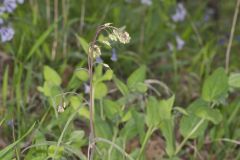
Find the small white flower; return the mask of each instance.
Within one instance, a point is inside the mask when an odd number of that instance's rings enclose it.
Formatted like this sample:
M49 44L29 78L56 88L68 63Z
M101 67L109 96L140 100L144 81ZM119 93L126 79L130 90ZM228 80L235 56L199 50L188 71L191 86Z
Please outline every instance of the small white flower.
M17 1L19 4L23 4L24 2L24 0L17 0Z
M177 49L180 50L184 47L185 43L186 42L182 39L180 39L182 38L177 35L176 38L177 45Z
M174 22L180 22L184 20L186 16L187 13L185 8L183 4L182 3L178 3L177 5L176 12L173 16L172 14L172 17L171 17Z
M84 91L86 94L90 93L90 86L88 84L84 84Z
M173 51L174 49L174 47L172 43L170 42L167 43L167 44L170 51Z
M152 4L152 0L141 0L141 3L144 5L151 6Z

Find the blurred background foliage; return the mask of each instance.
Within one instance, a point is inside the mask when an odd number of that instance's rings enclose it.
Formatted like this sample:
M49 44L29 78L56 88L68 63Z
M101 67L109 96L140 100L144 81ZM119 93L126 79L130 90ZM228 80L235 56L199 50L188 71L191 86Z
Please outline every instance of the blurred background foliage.
M0 44L0 87L1 91L0 116L0 147L3 148L21 138L27 132L34 122L36 122L34 133L16 146L9 158L13 155L19 159L42 159L47 157L51 158L56 150L59 150L57 159L78 159L83 159L86 152L88 129L88 112L87 108L80 110L78 117L70 116L76 111L71 109L72 105L76 108L83 103L84 87L87 83L82 76L76 80L75 69L87 66L87 57L84 44L89 43L95 34L97 26L109 22L118 27L125 27L131 37L131 41L127 46L114 45L118 58L115 62L111 61L112 49L103 49L101 58L114 70L113 81L104 82L104 87L100 86L99 92L104 91L105 83L108 88L106 95L100 95L96 103L97 111L100 115L97 119L96 129L99 134L117 144L124 147L126 151L134 157L134 148L139 147L145 137L144 124L137 124L144 117L144 104L149 95L155 95L154 91L146 92L144 88L128 88L134 93L125 100L124 90L116 91L116 84L121 86L121 82L125 83L128 78L136 69L145 68L146 74L140 82L156 79L163 87L153 87L160 92L156 97L161 99L169 97L173 92L175 96L175 105L185 108L196 99L201 96L201 87L205 78L217 67L224 67L225 61L225 53L229 38L234 11L236 4L234 0L225 1L209 0L193 1L189 0L181 1L185 8L187 12L184 21L174 22L172 18L176 11L176 6L180 1L172 0L152 0L149 5L137 0L27 0L18 7L14 13L8 15L7 20L15 30L14 38L9 42ZM224 144L220 141L212 145L208 134L192 141L183 149L180 159L233 159L240 155L237 151L236 144ZM208 131L214 137L227 137L235 139L240 139L239 119L236 115L240 113L239 108L238 92L234 92L229 99L230 103L222 108L225 117L229 117L212 131L209 124ZM162 134L157 130L152 136L146 149L147 159L153 159L156 154L158 158L166 156ZM237 22L235 35L233 40L230 63L230 71L239 72L240 63L239 52L240 37L239 22ZM55 106L63 101L70 105L62 114L57 113L53 103L57 95L66 92L76 92L79 96L58 96ZM62 82L55 89L49 89L56 93L45 94L44 85L49 76ZM23 149L32 144L43 144L35 148L22 153ZM184 43L183 47L179 48L175 37L180 37ZM115 110L107 108L102 110L100 106L117 106L122 106ZM110 149L113 157L124 157L115 150ZM66 123L73 120L65 134L63 129ZM102 72L98 77L104 76L105 70L100 67L97 71ZM106 146L102 152L109 158L108 151ZM62 146L55 149L57 142L63 142ZM64 140L58 139L64 132ZM181 139L178 131L176 138ZM128 112L132 112L129 119ZM44 72L50 72L48 76ZM138 125L137 129L132 127ZM153 145L157 148L155 152ZM119 112L118 116L114 115Z

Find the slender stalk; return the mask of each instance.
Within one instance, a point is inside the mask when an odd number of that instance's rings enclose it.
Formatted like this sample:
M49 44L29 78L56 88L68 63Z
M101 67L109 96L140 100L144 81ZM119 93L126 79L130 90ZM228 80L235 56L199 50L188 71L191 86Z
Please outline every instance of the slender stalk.
M56 56L56 52L58 45L58 27L57 23L58 19L58 0L54 0L54 23L56 23L54 30L54 40L52 48L52 59L54 60Z
M188 139L194 134L204 121L204 119L201 119L197 124L191 131L184 139L181 143L177 148L175 154L176 156L178 153L185 144Z
M81 12L80 21L80 34L82 34L84 25L85 9L85 0L82 0Z
M229 42L227 48L226 55L225 70L227 73L229 69L230 54L232 43L235 30L237 19L239 11L240 1L240 0L237 0L237 4L236 6L234 15L231 29L230 37Z
M90 134L89 138L88 155L88 160L92 160L93 158L94 153L95 149L95 145L94 141L95 137L94 122L94 94L93 77L93 66L94 60L93 56L92 49L89 48L91 48L96 44L98 36L102 30L103 30L107 27L103 26L99 26L97 30L94 38L92 42L89 47L88 60L88 69L90 85L89 103L90 119Z
M138 160L140 159L142 155L148 141L150 136L151 136L152 133L154 129L153 127L149 127L146 134L142 145L139 153L137 159Z
M47 18L48 26L49 27L51 23L51 12L50 8L51 8L50 4L50 0L46 0L46 14Z

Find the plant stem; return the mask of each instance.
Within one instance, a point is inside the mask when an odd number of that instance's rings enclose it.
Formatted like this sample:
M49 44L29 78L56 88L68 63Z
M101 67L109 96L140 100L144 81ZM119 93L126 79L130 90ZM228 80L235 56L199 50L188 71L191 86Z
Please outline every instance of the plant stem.
M229 42L227 47L226 56L225 69L227 73L229 69L230 54L232 43L235 30L237 20L239 9L240 4L240 0L237 0L237 4L236 6L234 15L231 29L230 37Z
M89 103L90 119L90 129L89 144L92 144L88 146L88 154L89 152L88 160L92 160L93 158L95 147L94 139L95 139L94 121L94 92L93 75L93 70L94 60L92 50L90 48L94 46L96 44L98 35L99 35L102 30L105 29L106 26L99 26L97 30L93 40L89 47L88 60L88 69L90 85Z
M197 124L191 131L184 139L181 143L177 148L175 154L176 156L177 154L185 144L188 139L194 134L204 121L204 119L201 119Z
M149 127L146 134L142 145L139 153L137 159L138 160L140 159L142 155L148 141L148 140L152 133L154 129L153 127Z

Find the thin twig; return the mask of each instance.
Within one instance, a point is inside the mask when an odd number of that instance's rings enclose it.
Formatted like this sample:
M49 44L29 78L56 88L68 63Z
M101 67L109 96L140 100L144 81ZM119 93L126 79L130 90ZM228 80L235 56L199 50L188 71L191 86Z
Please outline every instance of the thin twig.
M237 20L239 9L240 4L240 0L237 0L237 4L236 6L234 15L232 25L230 36L229 42L227 48L226 55L225 70L227 73L229 69L230 54L232 43L235 30Z

